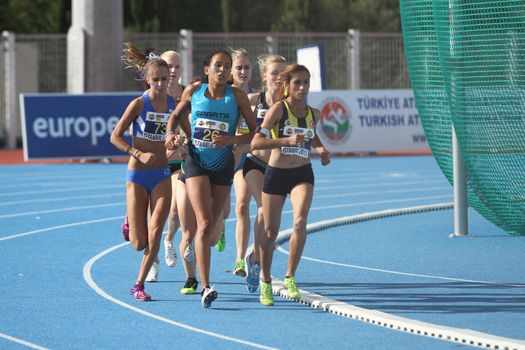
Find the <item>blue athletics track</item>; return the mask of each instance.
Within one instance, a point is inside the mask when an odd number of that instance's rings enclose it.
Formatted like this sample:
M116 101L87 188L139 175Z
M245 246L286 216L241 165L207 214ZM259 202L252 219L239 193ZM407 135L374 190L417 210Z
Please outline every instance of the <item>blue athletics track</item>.
M276 304L272 307L260 306L258 294L248 294L243 279L230 273L235 261L234 210L226 223L227 248L221 254L212 249L211 279L220 296L210 309L203 309L198 295L179 295L185 279L180 260L174 268L165 267L162 258L158 282L145 285L154 301L142 303L135 301L129 293L137 274L141 253L135 251L123 240L120 228L125 211L125 163L101 164L34 164L0 165L0 274L2 278L0 285L0 349L375 349L450 349L479 347L487 349L525 349L525 237L510 236L470 210L469 215L469 237L450 238L453 228L452 189L430 155L360 158L334 158L328 167L322 167L318 159L313 160L316 177L314 199L309 218L309 235L296 278L303 297L300 302L289 301L282 289L288 251L287 239L292 225L290 204L286 203L272 271ZM178 246L181 236L179 231L174 239ZM251 201L252 222L256 207Z

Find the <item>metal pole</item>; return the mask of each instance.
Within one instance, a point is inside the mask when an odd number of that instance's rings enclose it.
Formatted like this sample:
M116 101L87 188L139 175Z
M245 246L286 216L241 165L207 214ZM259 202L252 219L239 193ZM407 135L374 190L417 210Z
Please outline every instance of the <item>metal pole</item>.
M347 37L348 47L348 68L347 66L349 84L350 89L354 90L358 90L360 87L360 30L350 29L349 28Z
M5 68L4 77L5 111L6 125L6 149L16 149L17 136L18 132L17 127L17 97L16 74L16 54L15 33L7 31L3 31L2 34L3 42L4 64Z
M466 168L456 135L454 127L452 127L453 159L454 204L454 236L468 236L468 216L467 189L466 178L467 180Z
M81 0L72 0L72 9L71 13L72 17L72 24L67 33L67 92L72 93L84 93L86 89L86 34L84 29L85 25L84 10Z
M192 81L194 77L193 66L193 31L185 29L180 29L181 40L181 44L182 52L181 51L183 71L182 82L183 85L188 85Z
M269 54L274 54L276 53L274 39L272 36L266 36L265 41L268 55Z

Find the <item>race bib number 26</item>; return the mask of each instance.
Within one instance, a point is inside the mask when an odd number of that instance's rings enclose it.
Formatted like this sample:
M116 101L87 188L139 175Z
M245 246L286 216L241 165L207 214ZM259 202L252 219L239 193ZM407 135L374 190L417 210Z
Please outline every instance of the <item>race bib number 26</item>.
M196 147L205 148L210 148L215 147L212 143L215 138L220 135L227 136L229 128L229 123L202 118L198 118L196 121L193 138L193 142Z

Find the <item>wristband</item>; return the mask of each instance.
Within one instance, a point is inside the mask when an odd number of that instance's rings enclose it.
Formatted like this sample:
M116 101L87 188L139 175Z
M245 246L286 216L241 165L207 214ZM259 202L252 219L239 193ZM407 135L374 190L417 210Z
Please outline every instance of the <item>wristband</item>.
M172 130L170 130L166 132L166 135L173 134L174 134L176 133Z
M269 129L260 127L258 131L257 129L257 132L262 134L264 135L268 138L270 137L270 133L271 133Z
M139 151L137 148L134 153L133 152L134 157L138 159L139 158L138 153L139 155Z

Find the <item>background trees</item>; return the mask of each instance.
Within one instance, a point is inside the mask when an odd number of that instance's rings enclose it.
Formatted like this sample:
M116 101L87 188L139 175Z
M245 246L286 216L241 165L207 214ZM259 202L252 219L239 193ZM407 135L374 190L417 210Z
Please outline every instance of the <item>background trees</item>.
M71 0L2 0L0 3L0 30L7 30L22 33L66 33L71 23Z
M400 32L399 0L224 0L124 0L124 22L126 31L143 32L178 32L181 28L191 29L196 32L268 32L272 31L285 32L338 32L353 28L368 32ZM1 0L0 5L0 29L23 33L66 33L71 23L71 0Z

